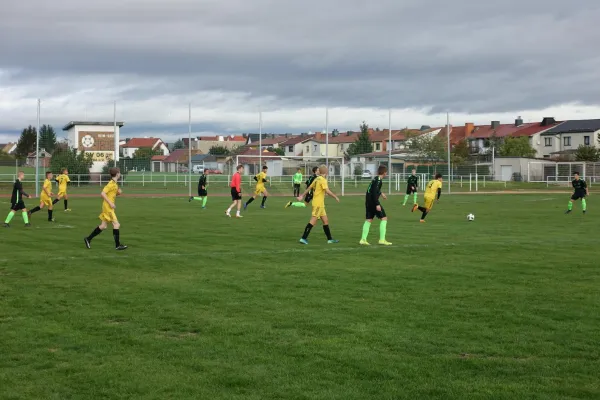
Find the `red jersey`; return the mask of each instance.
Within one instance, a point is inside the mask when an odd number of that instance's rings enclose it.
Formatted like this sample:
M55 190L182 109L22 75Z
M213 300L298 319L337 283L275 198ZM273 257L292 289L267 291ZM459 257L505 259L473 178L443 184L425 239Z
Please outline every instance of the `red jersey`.
M238 192L241 192L241 176L239 172L237 172L233 174L232 179L230 185L231 188L235 188Z

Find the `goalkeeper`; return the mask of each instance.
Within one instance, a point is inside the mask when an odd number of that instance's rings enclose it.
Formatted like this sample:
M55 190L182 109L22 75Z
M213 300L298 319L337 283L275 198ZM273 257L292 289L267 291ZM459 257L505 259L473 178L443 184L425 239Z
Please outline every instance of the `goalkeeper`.
M262 209L266 208L265 205L268 195L269 195L265 187L265 184L268 183L267 179L267 173L268 167L263 165L262 172L258 173L254 178L256 182L256 187L253 195L244 205L244 210L251 203L255 200L257 196L261 195L263 196L261 206Z

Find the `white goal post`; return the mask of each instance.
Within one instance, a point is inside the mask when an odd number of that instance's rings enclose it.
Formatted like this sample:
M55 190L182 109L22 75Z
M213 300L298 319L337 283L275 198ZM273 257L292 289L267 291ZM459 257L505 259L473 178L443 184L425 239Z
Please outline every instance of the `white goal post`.
M268 166L268 174L271 178L269 182L271 185L273 181L284 183L288 182L291 184L293 180L293 176L299 167L305 178L313 174L311 168L329 164L328 182L333 189L341 185L341 195L344 196L345 192L345 180L348 173L344 157L330 157L304 156L283 156L261 155L236 155L234 168L238 165L244 165L244 175L253 176L260 172L263 166Z

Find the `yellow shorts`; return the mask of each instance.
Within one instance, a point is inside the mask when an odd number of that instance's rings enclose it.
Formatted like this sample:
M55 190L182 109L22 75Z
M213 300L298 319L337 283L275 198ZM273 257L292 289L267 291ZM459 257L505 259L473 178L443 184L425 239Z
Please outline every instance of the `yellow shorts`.
M59 198L66 197L67 193L66 191L60 191L59 190L58 195Z
M265 192L266 188L264 187L257 187L255 190L254 194L257 195L259 195Z
M52 199L48 197L44 196L41 196L40 198L40 202L44 204L46 206L51 206L52 204Z
M312 209L312 217L314 217L318 219L320 219L325 216L327 216L326 211L324 206L313 206Z
M424 198L424 207L427 209L431 209L433 206L435 199L436 198L426 198L428 197Z
M105 210L103 209L101 214L99 215L99 219L104 222L118 222L118 220L114 210Z

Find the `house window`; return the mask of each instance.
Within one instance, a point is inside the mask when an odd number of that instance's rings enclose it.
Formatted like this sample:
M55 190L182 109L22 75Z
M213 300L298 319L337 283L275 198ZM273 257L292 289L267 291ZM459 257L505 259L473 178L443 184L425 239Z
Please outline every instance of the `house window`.
M309 153L310 151L310 146L307 145L306 148L306 152Z
M289 146L288 147L288 152L292 152L294 151L294 147L295 146L291 145Z
M376 143L376 146L375 147L376 151L380 151L381 149L381 145L380 143Z
M584 136L584 145L589 146L590 144L590 136Z
M313 144L313 148L314 150L312 151L316 152L317 150L317 146L319 146L315 144L314 146Z
M569 136L567 136L563 138L563 143L565 147L570 146L571 146L571 137Z
M547 136L544 140L545 146L547 147L551 147L552 145L552 138L548 137Z

